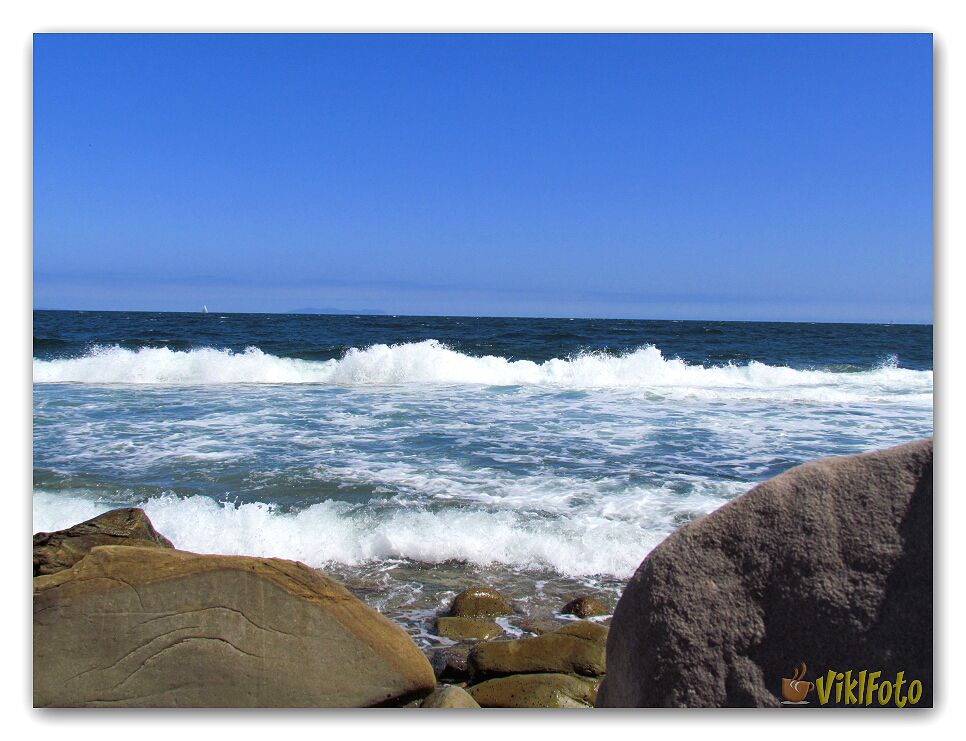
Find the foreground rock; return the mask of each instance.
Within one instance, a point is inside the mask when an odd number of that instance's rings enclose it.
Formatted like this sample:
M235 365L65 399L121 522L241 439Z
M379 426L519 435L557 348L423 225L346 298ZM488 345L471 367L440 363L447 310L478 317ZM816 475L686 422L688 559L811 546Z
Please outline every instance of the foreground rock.
M472 618L454 617L441 617L437 619L436 629L437 635L452 640L459 641L476 640L474 641L486 640L500 636L504 630L496 623L492 621L486 621Z
M100 545L123 545L172 548L172 543L157 532L143 510L136 508L126 508L113 510L67 529L54 532L41 532L33 535L33 576L55 573L71 567L86 555L94 547Z
M458 594L454 599L450 609L450 616L456 617L479 618L490 618L503 615L513 614L513 608L509 603L500 593L493 589L485 587L472 587Z
M566 604L561 611L562 614L568 614L583 618L604 615L608 614L608 609L601 601L591 596L584 596L575 599Z
M453 686L445 686L437 689L424 700L421 705L422 708L480 708L480 705L475 701L471 695L461 688Z
M351 707L400 704L433 691L436 682L429 662L402 629L363 604L340 585L300 563L274 559L200 555L163 548L99 546L69 570L34 578L34 706L235 707Z
M526 673L557 673L599 676L605 672L605 651L608 629L597 624L586 622L575 622L558 630L534 637L508 641L492 641L479 644L469 653L469 665L474 679Z
M881 671L885 681L904 671L906 683L918 678L924 687L919 706L932 705L932 456L931 439L868 454L821 460L799 466L764 483L710 515L677 531L644 560L616 606L607 649L608 675L598 696L598 706L774 706L780 702L781 681L800 661L808 664L807 681L831 669Z
M593 707L597 693L598 680L557 673L523 674L489 680L468 688L468 692L481 707L524 708L586 708Z

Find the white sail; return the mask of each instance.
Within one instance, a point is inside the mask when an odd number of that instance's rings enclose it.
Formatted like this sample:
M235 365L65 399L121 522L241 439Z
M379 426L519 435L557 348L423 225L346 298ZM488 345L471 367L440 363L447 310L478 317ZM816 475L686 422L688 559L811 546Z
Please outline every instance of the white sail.
M205 314L209 313L207 308L206 305L203 305L202 309L202 313Z

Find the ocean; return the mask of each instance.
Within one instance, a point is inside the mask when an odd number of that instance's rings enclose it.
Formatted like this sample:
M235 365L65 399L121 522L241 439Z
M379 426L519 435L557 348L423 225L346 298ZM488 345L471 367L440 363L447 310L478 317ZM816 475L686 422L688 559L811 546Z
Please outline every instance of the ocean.
M325 315L35 311L33 367L33 530L58 530L119 506L140 506L176 547L192 551L283 557L323 569L372 605L403 623L424 647L447 642L432 635L432 617L461 588L480 583L495 585L533 617L553 616L570 596L595 593L611 606L643 557L677 527L711 512L763 480L817 457L861 452L933 435L932 326L896 325ZM502 619L508 634L521 629Z

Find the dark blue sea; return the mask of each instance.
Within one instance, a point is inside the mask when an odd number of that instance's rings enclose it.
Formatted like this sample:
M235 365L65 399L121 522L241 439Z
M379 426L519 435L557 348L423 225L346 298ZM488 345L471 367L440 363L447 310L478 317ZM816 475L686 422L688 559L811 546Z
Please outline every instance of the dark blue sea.
M644 556L674 529L717 508L762 480L815 457L867 451L933 434L932 326L892 325L381 316L36 311L34 315L34 530L56 530L121 505L143 506L158 529L179 547L193 551L277 556L299 560L332 573L373 604L408 624L426 642L427 618L460 587L487 580L536 611L552 612L567 594L594 592L612 601Z

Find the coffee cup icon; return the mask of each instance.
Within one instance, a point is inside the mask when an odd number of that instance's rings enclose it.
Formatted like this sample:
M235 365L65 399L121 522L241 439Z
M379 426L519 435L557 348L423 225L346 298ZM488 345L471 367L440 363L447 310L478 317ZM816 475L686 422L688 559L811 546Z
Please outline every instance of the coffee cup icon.
M792 677L782 679L782 695L784 704L808 704L805 699L814 686L812 682L802 680L807 670L807 666L802 662L795 670Z

